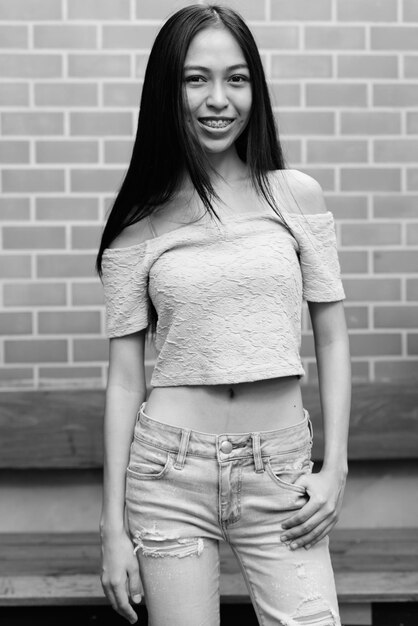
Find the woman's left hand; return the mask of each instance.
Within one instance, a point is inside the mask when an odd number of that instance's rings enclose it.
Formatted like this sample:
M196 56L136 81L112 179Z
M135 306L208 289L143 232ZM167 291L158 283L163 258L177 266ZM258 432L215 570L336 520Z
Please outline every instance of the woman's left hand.
M341 508L346 479L346 472L323 470L314 474L303 474L294 484L305 487L310 500L295 514L285 520L282 524L283 532L280 538L292 549L303 547L307 549L328 535L338 519Z

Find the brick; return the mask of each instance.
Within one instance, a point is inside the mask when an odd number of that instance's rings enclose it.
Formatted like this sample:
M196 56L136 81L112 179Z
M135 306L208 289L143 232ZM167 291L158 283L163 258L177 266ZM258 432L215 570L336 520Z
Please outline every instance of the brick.
M383 27L379 26L371 27L371 48L378 50L401 50L410 51L418 49L418 27L412 26L404 26L391 26Z
M344 308L345 310L345 315L347 326L350 330L353 329L363 329L368 327L368 308L365 306L351 306L346 304Z
M62 76L62 61L61 56L48 54L2 54L0 57L0 78L56 78Z
M367 219L367 197L363 196L350 196L352 195L345 196L340 193L337 195L326 195L326 203L328 208L334 215L337 220L350 219Z
M0 221L28 220L30 216L29 198L2 197L0 200Z
M5 363L33 363L58 362L65 362L67 359L67 340L47 340L43 338L38 340L34 339L26 340L15 340L5 341L4 352L5 350Z
M410 56L406 55L404 59L404 74L406 78L418 78L418 56Z
M109 343L107 339L74 339L74 361L85 361L83 362L92 361L102 361L107 362L109 358Z
M418 255L416 251L412 250L395 250L393 251L376 251L373 255L374 269L375 273L401 274L404 273L418 273Z
M376 306L374 312L374 323L376 328L414 328L418 327L418 306L410 306Z
M63 134L64 126L64 121L63 114L54 112L42 113L33 113L23 112L15 113L3 113L2 118L2 129L3 135L54 135Z
M4 249L59 249L65 247L65 227L43 226L5 226L3 229L3 245Z
M305 111L288 111L282 110L277 116L279 130L281 134L309 135L328 135L334 133L335 125L335 115L333 112Z
M72 305L77 306L100 305L104 305L104 297L102 284L98 281L94 282L95 283L89 282L76 283L72 285Z
M399 245L401 242L401 228L399 224L385 223L378 223L374 222L365 224L343 224L341 227L341 239L343 245L352 246L376 246Z
M78 388L85 387L87 383L90 387L92 382L97 383L101 381L102 375L100 367L77 367L72 365L68 367L57 366L51 367L39 367L39 387L49 387L56 381L60 381L62 385L64 382L71 381L71 385L76 385Z
M147 64L148 63L149 53L142 53L144 54L139 54L135 55L135 77L142 79L144 78Z
M26 385L30 385L33 381L33 370L30 368L6 367L0 369L0 387L5 388L13 388L15 387L20 388Z
M136 12L136 18L141 20L146 19L166 19L170 14L184 6L191 4L188 0L178 1L180 0L160 0L156 3L155 0L135 0ZM248 19L265 19L264 7L264 3L254 3L254 0L236 0L235 2L227 1L221 3L226 6L234 6Z
M28 28L25 26L20 26L8 24L7 26L0 26L0 48L28 48Z
M64 178L64 172L56 169L51 170L43 169L37 169L33 168L29 170L22 169L18 170L4 169L2 173L2 183L4 192L41 192L64 191L65 187Z
M72 170L70 176L70 186L71 192L101 192L99 193L114 191L119 188L122 182L124 172L122 170L108 169L90 169L88 170Z
M100 313L95 311L72 311L43 311L38 313L38 325L40 334L69 334L96 333L100 331Z
M402 343L400 334L378 333L374 332L373 334L350 334L350 352L353 357L358 357L362 356L366 357L373 356L400 355L402 351Z
M341 267L342 274L351 274L366 273L368 269L368 261L367 252L361 251L349 251L339 250L339 259Z
M403 19L406 21L418 22L418 6L415 0L403 0Z
M370 135L383 134L387 135L392 134L399 134L401 131L401 117L399 112L363 111L341 111L341 134L359 134Z
M36 197L36 220L70 221L91 220L97 220L99 215L98 202L97 198L79 197L73 196L67 197Z
M29 85L25 83L2 82L0 93L0 106L6 106L10 107L15 106L27 106L29 103Z
M392 196L384 195L380 196L378 195L373 197L373 205L374 217L387 219L418 218L418 196L397 195Z
M305 49L311 49L334 50L347 49L360 49L365 48L365 30L363 27L353 26L305 26Z
M86 141L65 140L61 141L40 141L36 142L36 162L41 163L97 163L99 156L98 145L97 141Z
M46 20L60 20L62 17L62 12L61 3L56 0L36 0L36 3L32 0L13 0L13 3L8 0L0 0L0 20L8 21L9 20L29 21Z
M70 121L71 135L96 136L123 135L132 136L133 130L132 117L130 113L126 112L89 112L75 113L70 113Z
M343 168L341 171L341 190L346 191L400 191L400 170L393 168L373 168L365 167L363 168Z
M86 53L82 54L69 54L68 61L68 73L70 77L97 78L108 78L129 77L130 73L130 57L126 54L99 54Z
M406 225L407 241L407 245L418 245L418 223L410 223Z
M119 163L128 164L132 153L133 144L131 140L112 140L104 142L104 159L105 163Z
M350 0L348 3L347 0L337 0L337 17L339 21L357 21L362 22L366 21L377 22L391 22L397 20L397 0Z
M34 25L34 44L35 48L61 49L91 49L97 47L97 30L95 26L79 25Z
M407 187L408 191L418 191L418 168L409 168L407 171Z
M130 15L130 0L119 0L116 2L113 0L100 0L100 3L95 0L72 0L68 4L68 19L85 20L120 20L129 19Z
M408 355L418 355L418 333L408 333L407 338L407 351Z
M73 226L71 229L71 247L74 249L92 249L97 251L100 243L100 239L103 229L101 225L95 226L88 226L84 225L82 226Z
M97 85L87 83L74 83L65 81L65 83L46 83L40 82L34 84L35 96L35 102L36 106L73 107L80 107L97 106L98 102L98 94Z
M21 312L0 313L0 335L13 335L30 334L32 331L32 317L31 313Z
M356 301L367 302L400 300L401 296L401 280L398 278L363 278L349 279L347 277L344 281L344 287L348 301Z
M394 382L398 381L402 383L411 382L416 382L418 375L418 360L404 360L398 361L386 361L376 362L375 367L375 378L377 382Z
M344 108L353 107L363 107L367 106L367 85L363 84L337 84L315 83L306 85L306 101L308 106L313 107L319 106L322 107L328 107L343 106Z
M285 157L285 161L289 164L301 163L302 159L302 145L300 140L293 140L285 139L281 141L282 148Z
M259 49L298 49L299 45L299 28L295 26L280 27L275 24L268 25L253 25L251 29Z
M317 140L311 139L307 141L307 161L314 163L320 162L325 163L363 162L367 162L368 148L367 141L355 140L321 139Z
M0 144L0 163L29 163L29 142L25 141L2 141Z
M142 85L138 81L130 83L103 83L103 100L104 106L127 107L137 107L140 101Z
M296 106L300 106L301 102L301 89L300 85L292 83L288 84L280 82L269 81L269 85L272 103L273 107Z
M414 134L418 133L418 112L413 111L415 112L407 112L407 133L410 134L414 133Z
M4 306L18 306L22 307L26 306L30 307L35 306L62 306L66 304L66 287L64 283L40 282L25 283L20 282L13 284L6 283L4 286Z
M329 191L335 191L335 170L330 168L316 168L303 166L302 171L309 175L319 182L324 192Z
M272 54L272 61L271 78L330 78L332 75L332 57L329 55L300 54L296 55L284 54Z
M95 274L95 255L89 254L76 254L49 254L45 255L39 254L37 258L37 276L40 278L72 278L83 277L92 278Z
M385 84L377 84L373 86L373 106L396 107L413 107L418 106L418 85L414 84L397 84L395 89L394 84L383 85Z
M392 139L386 140L374 140L374 160L377 162L415 162L418 154L418 140L406 139Z
M417 277L412 279L407 279L406 283L407 295L407 300L410 301L418 301L418 281Z
M380 55L367 55L339 55L337 61L337 76L340 78L398 78L398 60L396 56Z
M29 278L31 275L31 257L28 255L10 255L2 254L2 261L0 264L0 278Z
M308 0L293 0L290 2L287 0L271 0L271 15L272 19L282 22L288 20L315 21L330 20L332 15L331 6L331 0L315 0L315 2Z
M126 25L108 25L103 26L103 47L106 49L125 49L129 50L138 49L150 49L152 46L158 31L159 27L155 25L135 25L130 24Z

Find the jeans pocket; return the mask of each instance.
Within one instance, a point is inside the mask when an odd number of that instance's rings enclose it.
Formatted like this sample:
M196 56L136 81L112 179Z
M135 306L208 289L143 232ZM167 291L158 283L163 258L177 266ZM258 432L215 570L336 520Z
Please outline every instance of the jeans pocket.
M131 448L129 463L127 469L128 474L135 478L143 480L156 480L160 479L166 475L172 465L172 461L170 453L162 449L155 447L135 438Z
M295 483L299 477L305 474L311 473L312 464L308 455L302 458L299 457L292 460L287 459L285 463L282 458L272 457L269 458L266 463L266 469L268 474L275 483L282 487L296 492L300 494L305 494L307 490L303 486L295 484Z

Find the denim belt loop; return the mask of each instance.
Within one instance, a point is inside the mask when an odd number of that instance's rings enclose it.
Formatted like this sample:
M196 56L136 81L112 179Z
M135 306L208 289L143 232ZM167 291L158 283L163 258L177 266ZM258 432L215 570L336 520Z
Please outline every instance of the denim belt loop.
M173 467L178 470L182 470L184 466L188 447L190 436L190 429L182 429L182 432L180 444L176 460Z
M261 454L260 435L259 433L252 433L251 435L252 441L253 455L255 467L255 473L261 473L265 471L263 462Z

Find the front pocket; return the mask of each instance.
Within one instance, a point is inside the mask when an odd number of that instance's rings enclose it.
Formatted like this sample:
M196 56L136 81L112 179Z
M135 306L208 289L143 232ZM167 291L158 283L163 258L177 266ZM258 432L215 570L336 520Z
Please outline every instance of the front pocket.
M172 462L170 453L161 449L148 445L143 442L136 439L131 447L130 459L127 469L127 473L134 477L144 480L156 480L161 478L166 475L171 466Z
M276 484L282 487L296 492L300 494L305 494L306 490L304 486L294 484L299 477L303 475L311 472L312 464L309 459L305 459L301 462L296 460L294 463L288 463L284 464L269 458L266 463L266 469L268 474Z

